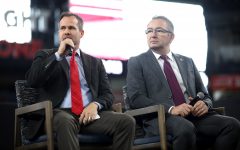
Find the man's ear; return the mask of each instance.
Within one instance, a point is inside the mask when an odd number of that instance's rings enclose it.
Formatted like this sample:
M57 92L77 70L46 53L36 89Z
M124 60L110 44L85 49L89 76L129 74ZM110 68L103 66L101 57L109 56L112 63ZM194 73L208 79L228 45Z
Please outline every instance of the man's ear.
M79 33L80 31L81 36L82 38L84 34L84 30L80 30Z
M171 33L169 34L170 38L170 43L172 43L173 39L174 41L175 35L174 33Z

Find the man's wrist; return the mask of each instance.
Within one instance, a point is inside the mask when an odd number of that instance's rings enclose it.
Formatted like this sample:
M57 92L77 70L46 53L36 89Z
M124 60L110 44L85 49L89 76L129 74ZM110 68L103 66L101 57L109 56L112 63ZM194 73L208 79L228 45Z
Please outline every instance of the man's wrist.
M102 106L101 104L95 101L93 103L97 105L97 110L101 110Z
M61 61L63 58L63 56L62 58L58 52L55 52L56 59L57 61Z

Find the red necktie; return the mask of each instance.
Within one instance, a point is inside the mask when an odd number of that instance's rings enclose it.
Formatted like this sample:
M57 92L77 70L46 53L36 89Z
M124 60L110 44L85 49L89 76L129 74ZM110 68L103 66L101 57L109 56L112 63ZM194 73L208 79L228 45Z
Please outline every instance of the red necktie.
M185 103L185 99L182 91L176 77L174 72L168 60L166 59L169 58L165 55L163 55L159 57L164 60L164 66L163 64L164 72L166 77L170 88L173 96L173 100L176 106L181 104L184 103Z
M72 108L72 112L76 114L77 115L79 115L83 110L83 104L81 90L80 82L80 78L78 68L78 66L75 60L76 51L73 51L72 56L70 60L70 76L71 92Z

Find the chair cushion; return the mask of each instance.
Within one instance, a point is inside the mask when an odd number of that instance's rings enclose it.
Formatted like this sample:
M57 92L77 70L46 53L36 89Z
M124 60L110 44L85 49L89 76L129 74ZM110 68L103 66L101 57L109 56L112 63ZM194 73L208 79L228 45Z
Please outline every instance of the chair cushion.
M134 141L134 145L140 145L144 144L155 143L160 142L160 136L155 136L151 137L146 137L136 138ZM197 138L197 143L198 147L202 148L206 148L213 145L211 144L215 142L214 141L215 138L208 137L200 135ZM171 135L167 135L167 140L168 144L172 144L172 137Z
M134 145L139 145L144 144L155 143L160 142L160 136L154 136L150 137L146 137L138 138L134 140ZM167 135L167 140L170 144L172 140L172 137L169 135Z
M106 135L94 134L78 134L79 142L81 144L95 144L104 145L108 145L112 144L112 138ZM35 143L42 142L46 141L47 137L46 135L43 135L33 140L24 140L23 144L25 145ZM56 136L54 133L54 140L56 140Z

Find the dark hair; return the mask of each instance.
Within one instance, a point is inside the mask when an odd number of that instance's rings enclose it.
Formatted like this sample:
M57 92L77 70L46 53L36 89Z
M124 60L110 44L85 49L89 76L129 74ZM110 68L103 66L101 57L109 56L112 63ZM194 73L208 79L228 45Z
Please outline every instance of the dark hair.
M78 15L71 12L63 12L60 17L59 22L63 19L61 18L67 17L71 17L71 16L75 17L78 21L78 26L81 31L83 28L83 19L79 16Z
M172 32L173 34L174 32L174 28L173 24L167 17L163 16L156 16L152 17L152 20L159 19L166 21L168 28L168 30Z

